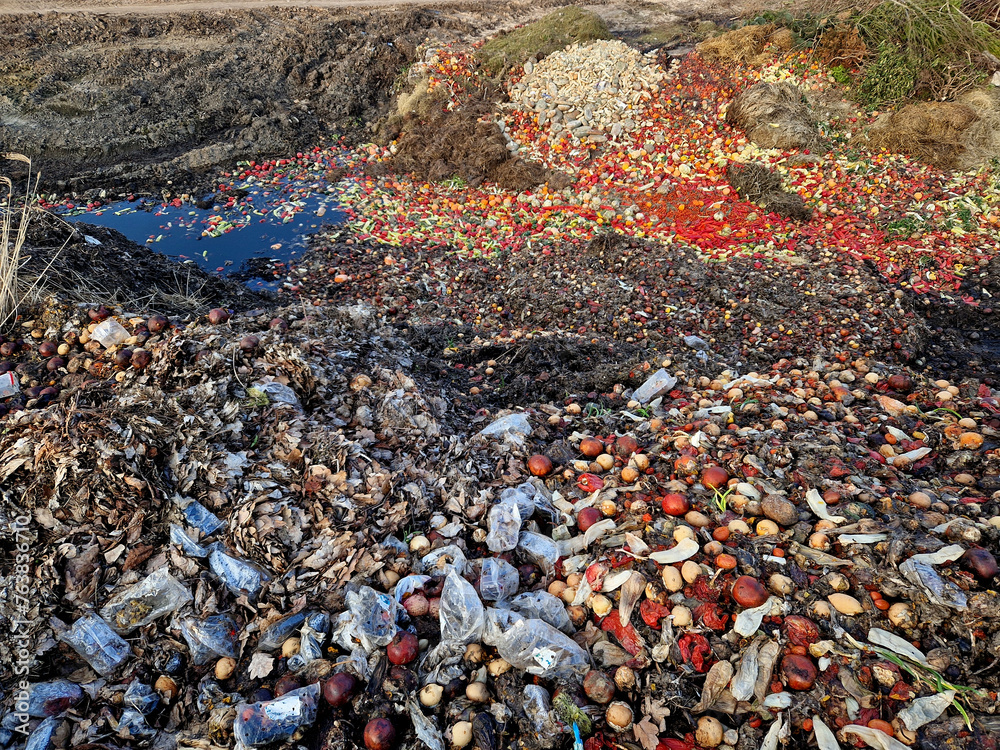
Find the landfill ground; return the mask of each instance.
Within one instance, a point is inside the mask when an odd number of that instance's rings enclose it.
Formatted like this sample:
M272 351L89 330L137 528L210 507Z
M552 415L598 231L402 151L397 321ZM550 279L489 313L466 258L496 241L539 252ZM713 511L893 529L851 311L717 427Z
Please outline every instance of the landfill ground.
M284 8L153 14L23 14L0 17L10 48L0 53L0 149L29 153L44 175L23 243L22 305L0 329L0 745L3 750L292 747L313 750L847 750L996 750L1000 742L1000 316L1000 85L979 89L910 122L948 121L947 137L899 138L894 114L859 107L829 69L840 48L804 47L770 24L728 31L738 6L609 2L562 10L558 20L586 35L582 43L497 64L495 34L547 16L559 3L477 3L380 10ZM246 189L291 186L290 216L307 193L337 200L347 220L318 230L304 256L244 269L277 284L272 295L170 260L106 227L69 223L45 210L156 196L199 217L248 208ZM12 161L0 172L23 181L25 163ZM230 226L207 218L206 240Z

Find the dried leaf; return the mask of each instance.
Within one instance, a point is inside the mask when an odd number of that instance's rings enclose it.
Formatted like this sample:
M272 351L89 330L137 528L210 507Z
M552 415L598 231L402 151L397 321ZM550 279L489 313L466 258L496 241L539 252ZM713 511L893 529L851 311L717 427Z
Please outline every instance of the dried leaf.
M780 737L783 727L783 722L780 715L771 725L759 750L777 750Z
M908 706L899 712L898 716L908 729L914 732L926 724L939 718L954 700L957 693L954 689L937 694L916 699Z
M856 725L847 725L841 731L846 735L856 735L865 742L868 746L877 750L907 750L906 746L897 740L882 731L868 727Z
M813 513L822 519L837 524L842 523L847 520L845 517L832 515L828 512L826 504L819 492L815 489L810 489L806 494L806 501Z
M636 739L642 746L646 750L655 750L659 743L658 732L657 726L652 723L648 715L639 722L633 725L633 732Z
M723 692L727 687L733 675L733 666L729 661L721 660L712 666L707 675L700 700L692 709L692 713L703 713L718 701Z
M909 642L894 634L879 628L873 628L869 630L868 636L868 640L875 644L886 648L901 656L905 657L920 664L926 665L927 661L926 656Z

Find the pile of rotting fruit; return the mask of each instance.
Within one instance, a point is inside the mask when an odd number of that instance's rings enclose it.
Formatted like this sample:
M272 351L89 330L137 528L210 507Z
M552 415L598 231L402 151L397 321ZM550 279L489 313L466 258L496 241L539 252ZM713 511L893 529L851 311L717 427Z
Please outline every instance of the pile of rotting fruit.
M406 374L413 353L365 307L166 319L130 317L99 309L93 322L72 308L38 322L43 344L13 354L22 372L60 356L57 393L24 399L5 419L0 451L5 517L26 516L33 586L28 680L13 679L18 653L4 645L4 747L263 746L282 741L313 748L537 748L635 749L838 747L994 748L1000 729L997 707L1000 607L997 585L1000 402L987 385L927 380L871 361L784 361L745 376L657 370L603 394L473 417ZM140 335L146 357L118 357Z

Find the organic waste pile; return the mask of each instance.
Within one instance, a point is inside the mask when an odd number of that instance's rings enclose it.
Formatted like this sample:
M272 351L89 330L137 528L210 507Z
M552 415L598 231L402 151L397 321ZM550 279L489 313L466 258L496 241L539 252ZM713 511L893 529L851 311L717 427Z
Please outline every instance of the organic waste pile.
M304 151L286 160L243 164L217 181L227 201L250 182L334 183L351 221L318 236L312 252L286 273L276 301L206 285L189 305L158 287L152 305L66 289L76 267L60 268L0 343L0 513L17 566L2 569L0 748L250 747L580 750L995 749L1000 732L1000 391L986 355L950 352L927 307L988 312L996 292L996 172L947 172L898 154L862 152L860 134L876 116L849 110L819 123L820 151L755 146L725 118L736 95L758 83L797 85L813 109L830 108L832 81L821 65L759 33L772 62L754 67L633 55L604 40L531 60L505 81L512 98L483 119L494 145L574 184L510 192L487 180L429 182L392 170L398 142ZM485 76L469 50L430 50L415 71L446 112L461 112ZM607 85L588 92L571 77L540 107L521 98L542 70L587 57ZM138 259L113 232L86 227L59 242ZM600 59L642 75L616 114L602 115L600 101L621 83ZM585 131L552 124L573 114L590 120ZM751 201L790 206L785 217Z
M37 383L13 402L24 408L6 417L0 460L6 517L30 516L21 533L37 547L31 604L30 680L3 720L5 747L30 728L29 747L263 745L290 739L305 747L532 747L640 748L771 747L796 736L816 736L824 749L870 738L873 747L990 747L997 734L997 575L1000 403L988 386L929 381L868 361L780 361L767 371L708 376L650 368L637 389L620 383L597 403L578 397L504 414L477 414L463 431L464 413L405 373L412 354L367 307L230 314L218 308L193 321L71 309L42 322L6 361ZM21 656L4 644L5 685Z

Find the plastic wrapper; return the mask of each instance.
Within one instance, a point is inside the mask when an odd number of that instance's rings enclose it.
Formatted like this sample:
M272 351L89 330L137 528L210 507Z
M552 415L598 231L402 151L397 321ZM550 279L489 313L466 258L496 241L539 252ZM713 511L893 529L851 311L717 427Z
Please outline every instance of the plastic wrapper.
M109 348L123 343L131 337L128 332L118 321L113 318L108 318L97 325L91 334L91 338L97 341L105 348Z
M160 568L141 581L113 595L100 611L100 615L120 634L128 634L162 616L178 609L193 599L188 589L168 572L167 568Z
M430 576L424 575L408 575L397 582L392 594L400 604L409 596L432 580Z
M34 717L45 717L56 716L77 705L83 700L84 692L80 686L66 680L57 680L53 681L31 684L28 689L28 715Z
M544 621L537 619L524 619L513 623L508 630L499 636L495 645L500 656L517 668L532 674L545 677L559 677L582 676L590 667L589 655L572 639Z
M69 630L59 637L81 655L96 672L105 677L109 677L128 660L131 654L130 646L101 618L93 615L87 615L77 620Z
M521 523L521 516L517 505L512 502L502 502L495 505L490 509L488 519L488 533L486 539L487 546L491 552L498 553L512 550L517 546Z
M170 529L170 542L178 546L185 555L190 557L203 558L208 556L209 550L195 541L179 524L171 524Z
M227 615L213 615L200 620L193 617L184 618L179 624L182 635L188 645L193 665L202 665L216 658L226 656L236 658L236 638L238 633L236 625L232 618Z
M233 707L244 701L240 693L232 692L226 692L212 676L205 676L199 686L199 691L196 701L197 708L200 713L205 714L212 712L221 707Z
M301 611L286 616L274 622L265 629L258 640L257 651L271 652L278 648L304 624L306 619L306 612Z
M4 399L16 395L20 392L19 380L12 372L0 374L0 399Z
M446 575L449 571L454 570L463 575L467 568L467 559L463 551L457 545L447 545L429 553L419 560L418 564L414 566L417 571L429 575L441 576Z
M648 378L633 394L632 398L642 404L646 403L669 392L677 384L677 379L665 370L661 368Z
M539 739L544 738L558 741L561 732L558 724L552 714L549 692L539 685L529 684L523 688L523 711L530 722L535 733Z
M149 685L136 680L132 680L124 695L124 704L138 711L143 715L147 715L154 711L159 704L160 698L159 694Z
M386 594L377 592L370 587L364 586L355 592L349 592L345 598L352 617L352 635L361 642L364 649L369 653L378 648L388 646L398 629L396 623L400 607L399 603L392 597Z
M505 633L517 622L527 619L521 614L507 608L487 608L485 612L485 621L482 639L483 643L495 647Z
M572 634L574 630L563 601L545 591L535 591L522 593L514 597L510 603L511 607L519 612L527 618L541 619L564 633Z
M417 738L430 750L445 750L445 742L442 734L432 719L426 716L422 711L418 701L411 697L407 702L407 707Z
M500 495L500 504L505 503L512 503L516 505L519 513L521 521L525 521L533 515L536 507L535 496L536 492L534 486L529 483L523 483L515 487L509 487L504 489Z
M544 535L528 531L522 531L519 537L517 548L522 554L532 562L538 565L546 576L554 575L556 563L560 556L559 546L551 538Z
M55 747L54 742L54 735L59 726L59 721L53 717L48 717L41 722L30 734L24 746L24 750L51 750Z
M150 726L141 712L134 709L125 709L117 723L116 730L119 737L123 739L138 739L154 737L158 731Z
M209 557L209 566L213 573L223 580L226 586L235 596L246 595L249 600L255 600L268 576L252 564L224 552L217 548L211 551Z
M284 741L291 737L299 728L311 725L315 721L320 693L320 685L316 683L306 687L294 690L276 699L252 704L242 703L236 709L236 717L233 727L234 734L238 741L247 747L259 747Z
M747 648L743 655L731 685L731 691L736 701L748 701L754 696L754 688L759 671L759 665L758 654L763 643L762 639L757 639Z
M225 522L220 519L203 505L196 501L192 501L182 511L186 521L189 525L197 529L206 537L211 536L225 526Z
M298 409L302 408L301 402L293 389L286 385L275 381L271 381L266 383L258 384L254 387L266 395L270 401L285 404Z
M518 445L522 445L525 439L532 431L530 423L526 415L522 413L514 413L496 420L481 431L479 435L486 437L503 438Z
M446 578L441 595L440 608L441 642L469 644L480 640L485 626L485 617L483 605L474 587L457 573L452 570Z
M314 613L307 618L300 632L300 644L299 651L288 659L288 665L290 669L297 671L317 659L323 658L323 646L326 640L330 625L329 615L321 613Z
M912 583L921 588L932 602L939 605L961 610L967 609L967 599L963 591L955 585L941 577L929 562L916 559L931 557L928 555L921 555L908 559L899 566L900 572Z
M517 592L520 584L520 577L516 568L505 560L494 558L487 558L482 561L480 580L480 593L483 599L487 601L503 602L507 600Z

